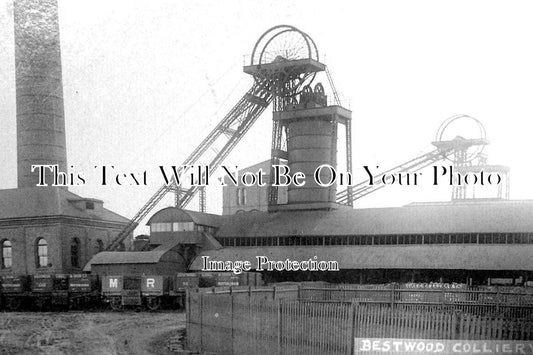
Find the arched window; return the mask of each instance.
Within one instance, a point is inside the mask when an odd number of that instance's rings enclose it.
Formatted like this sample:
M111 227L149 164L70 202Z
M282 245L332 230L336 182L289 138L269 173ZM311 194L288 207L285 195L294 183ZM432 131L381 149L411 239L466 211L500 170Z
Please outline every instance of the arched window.
M37 241L37 252L36 259L37 263L36 263L38 268L47 267L48 265L48 245L45 239L41 238L40 237Z
M246 189L244 188L237 188L236 193L236 201L237 205L246 205Z
M246 189L244 188L242 188L241 199L241 205L246 205L247 203Z
M80 242L78 238L73 238L71 242L71 266L74 267L80 267Z
M1 244L1 255L0 253L1 259L1 265L0 265L2 269L9 268L12 266L12 245L10 241L8 240L4 240Z
M102 240L101 239L97 239L95 243L95 254L103 251L104 249L104 244Z

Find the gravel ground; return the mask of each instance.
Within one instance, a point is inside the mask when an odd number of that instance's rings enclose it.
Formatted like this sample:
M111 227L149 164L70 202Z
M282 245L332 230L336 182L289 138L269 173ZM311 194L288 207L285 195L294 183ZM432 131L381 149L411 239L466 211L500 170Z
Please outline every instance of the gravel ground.
M52 354L56 355L65 354L156 354L160 355L171 354L167 348L167 342L169 337L177 333L178 329L185 327L185 314L174 312L165 313L131 312L116 313L112 312L104 313L28 313L0 313L0 354Z

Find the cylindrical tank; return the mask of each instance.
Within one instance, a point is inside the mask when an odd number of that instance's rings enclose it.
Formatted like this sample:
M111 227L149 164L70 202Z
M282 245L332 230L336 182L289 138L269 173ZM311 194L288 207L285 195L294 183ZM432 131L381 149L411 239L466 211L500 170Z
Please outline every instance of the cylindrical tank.
M60 171L66 171L67 162L66 154L65 130L62 79L57 0L15 0L14 5L16 84L17 139L18 187L33 187L39 182L37 172L31 173L31 165L39 164L58 165ZM46 177L47 183L52 184L51 171Z
M336 183L329 187L325 187L319 186L314 177L315 170L321 165L326 164L336 167L336 134L335 130L336 124L331 117L311 117L307 118L298 118L288 123L287 149L288 151L288 163L291 173L300 172L304 173L306 177L306 182L304 186L298 187L291 184L288 188L288 204L301 203L326 202L335 202L336 190ZM329 169L322 169L321 180L325 182L329 181L331 177Z

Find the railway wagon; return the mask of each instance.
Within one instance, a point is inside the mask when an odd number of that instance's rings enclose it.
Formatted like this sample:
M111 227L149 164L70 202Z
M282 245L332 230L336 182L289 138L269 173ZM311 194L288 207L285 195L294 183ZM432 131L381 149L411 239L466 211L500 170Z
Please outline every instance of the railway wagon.
M68 283L68 275L64 274L40 274L31 276L31 296L33 307L37 310L41 311L46 310L61 310L68 309L69 304Z
M178 273L173 276L142 276L141 288L141 292L143 303L148 310L156 310L161 308L172 309L180 309L184 307L185 303L186 290L189 289L198 287L200 278L198 274L192 273Z
M262 286L263 282L261 273L255 272L244 272L240 274L236 274L232 272L200 272L200 278L199 287L220 287L243 286Z
M109 304L112 309L117 310L121 310L125 307L130 307L143 308L154 311L161 308L170 309L182 308L184 305L184 300L187 288L193 288L198 287L200 277L196 274L190 274L180 273L174 276L160 275L126 276L102 276L102 290L101 292L105 302Z
M403 289L400 293L400 300L402 301L426 303L437 302L441 302L458 303L472 301L472 299L468 299L469 295L470 295L468 286L465 284L451 283L407 283L398 285L398 288Z
M41 274L29 276L0 276L0 309L13 310L33 309L41 311L52 310L65 310L74 309L83 310L99 308L103 306L109 306L115 310L121 310L127 307L141 309L156 310L162 308L169 309L184 308L187 289L202 287L261 286L263 282L260 273L249 272L238 275L230 272L220 272L216 273L178 273L172 276L164 275L128 275L104 276L100 278L96 275L86 274Z
M28 276L15 276L8 275L0 277L1 303L2 309L13 311L18 311L29 306L31 302L30 277Z
M170 296L170 289L173 287L172 282L172 277L159 275L141 276L141 296L143 305L148 309L153 311L159 309L163 306L167 307L171 306L172 300Z
M198 288L199 286L200 279L200 275L195 273L177 273L176 276L175 288L174 288L176 292L184 292L188 289L194 288Z
M141 276L129 276L117 275L115 276L102 276L101 293L103 298L103 302L108 304L114 310L121 310L125 307L131 307L140 308L142 307L141 292Z
M262 274L258 272L246 272L239 275L239 283L240 285L249 286L263 286L264 284L263 277L262 279Z
M75 309L79 310L84 309L94 309L99 307L101 303L100 282L98 276L86 274L70 274L68 280L69 304L69 309Z
M200 281L200 275L196 273L177 273L174 279L173 287L170 292L171 297L175 299L177 308L181 309L185 308L185 304L186 292L189 289L194 289L199 287Z

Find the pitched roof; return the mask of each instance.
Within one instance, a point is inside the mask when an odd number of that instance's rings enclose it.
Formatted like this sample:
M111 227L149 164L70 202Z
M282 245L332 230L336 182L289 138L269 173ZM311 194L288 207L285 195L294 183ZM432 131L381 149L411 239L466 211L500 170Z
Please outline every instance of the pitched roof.
M121 223L127 223L128 219L103 207L99 208L91 209L80 208L79 202L86 201L91 201L101 205L101 200L83 198L65 189L50 187L33 187L29 188L21 188L0 190L0 220L5 219L59 216L65 216Z
M93 258L85 265L84 270L86 272L91 272L91 265L126 264L145 264L158 263L165 254L180 243L180 241L172 241L161 245L150 251L127 251L123 252L119 251L107 251L101 252L93 256Z
M410 245L350 246L308 246L260 247L227 247L222 249L204 251L194 260L191 266L191 270L201 270L203 265L201 256L209 256L211 261L249 261L255 270L257 263L256 256L265 256L272 261L281 261L290 260L303 261L317 256L316 260L331 261L337 261L340 269L458 269L481 270L533 270L533 245Z
M148 226L153 223L172 222L193 222L196 224L217 227L222 223L222 216L218 215L182 209L174 207L168 207L158 211L151 217L147 223Z
M345 208L329 211L288 211L272 213L260 212L245 212L233 215L227 216L216 234L217 237L248 236L329 235L360 235L452 233L516 232L533 232L533 200L517 201L467 202L424 204L413 204L402 207L357 209Z

